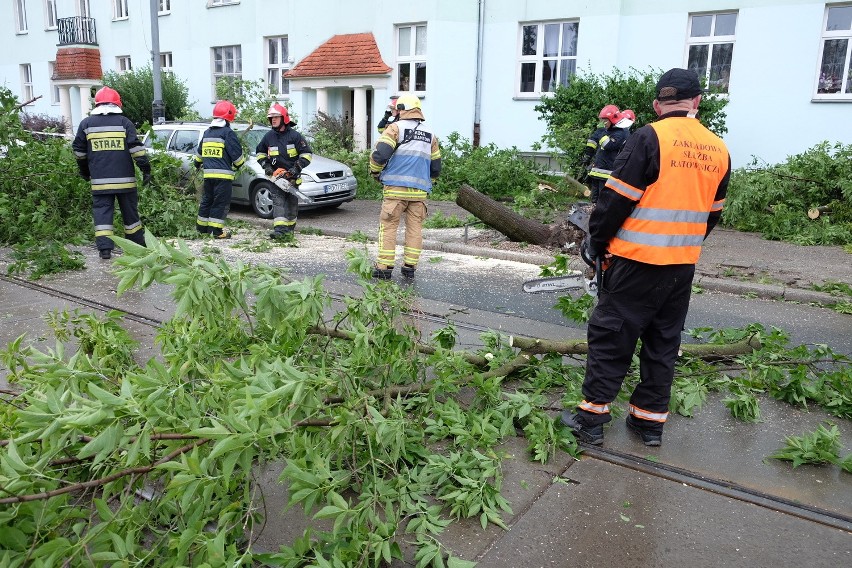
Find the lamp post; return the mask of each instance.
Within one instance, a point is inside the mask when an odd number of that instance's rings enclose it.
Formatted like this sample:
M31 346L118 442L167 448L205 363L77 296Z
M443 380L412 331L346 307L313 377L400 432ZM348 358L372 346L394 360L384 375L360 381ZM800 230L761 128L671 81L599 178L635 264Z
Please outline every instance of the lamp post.
M162 95L161 68L159 42L158 14L159 10L159 0L150 0L151 35L152 41L152 66L153 88L154 93L152 105L152 124L159 124L165 122L165 107Z

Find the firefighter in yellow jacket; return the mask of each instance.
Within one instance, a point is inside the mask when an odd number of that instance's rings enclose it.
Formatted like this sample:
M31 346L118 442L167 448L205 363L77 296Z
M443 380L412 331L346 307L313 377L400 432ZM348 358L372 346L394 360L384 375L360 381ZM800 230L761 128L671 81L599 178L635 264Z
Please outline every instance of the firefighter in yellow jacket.
M441 172L441 155L438 139L425 122L419 98L411 94L402 94L396 101L398 112L397 119L386 127L378 141L370 159L370 170L372 175L383 184L383 199L380 217L378 259L372 274L374 278L387 279L391 277L395 261L397 233L401 218L405 213L405 235L402 272L403 277L413 278L422 250L422 226L427 214L426 200L432 189L432 183Z
M692 281L703 242L720 219L730 176L730 156L723 141L695 119L702 92L696 72L675 67L662 75L656 86L653 107L660 119L635 131L616 160L613 171L589 220L590 237L584 244L587 258L604 259L608 267L604 270L599 300L588 322L588 356L583 390L584 400L575 411L564 410L561 419L581 441L599 445L604 439L603 425L611 420L610 410L631 363L638 339L643 340L639 355L640 382L631 395L626 422L646 446L660 446L668 409L675 365L690 299Z

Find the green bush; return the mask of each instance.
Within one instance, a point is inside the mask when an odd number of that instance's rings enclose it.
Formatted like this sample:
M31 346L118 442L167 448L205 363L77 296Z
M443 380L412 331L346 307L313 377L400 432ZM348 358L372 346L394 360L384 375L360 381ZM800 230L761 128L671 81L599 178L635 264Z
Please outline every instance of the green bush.
M567 87L558 87L553 95L542 99L535 109L547 126L547 132L541 141L544 145L557 151L565 171L577 171L579 157L589 134L597 127L599 110L607 104L615 104L621 109L633 109L637 117L634 130L656 119L652 104L655 97L654 89L663 69L650 69L644 72L631 67L627 73L615 68L608 74L595 74L588 70L575 74ZM724 109L729 99L711 93L703 96L698 119L718 136L728 131L725 125L726 114Z
M317 112L316 119L307 127L306 135L310 138L313 151L323 155L327 155L341 150L354 151L354 125L352 120L338 115L331 115L321 112Z
M269 89L263 80L247 80L229 77L221 77L216 84L216 97L220 100L229 100L234 104L238 111L237 117L239 122L252 122L256 124L268 124L267 113L270 105L277 100L270 94ZM297 116L292 113L292 103L288 100L277 102L288 109L291 120L296 121Z
M492 143L485 146L475 147L457 132L453 132L445 139L441 140L442 164L442 172L433 189L433 198L454 200L459 187L464 183L496 200L512 200L517 196L529 195L536 189L540 174L540 167L521 156L518 148L502 149Z
M154 96L152 67L148 66L120 73L112 71L105 73L103 80L103 84L117 90L121 96L123 113L138 127L152 120L152 104ZM166 72L161 74L162 93L166 120L175 120L189 112L188 91L186 84L173 73Z
M761 232L766 239L783 240L804 245L831 245L852 243L852 145L823 142L801 154L790 157L785 163L759 168L755 159L749 167L735 170L732 175L722 219L723 224L744 231ZM829 211L812 220L807 216L808 209L824 206Z

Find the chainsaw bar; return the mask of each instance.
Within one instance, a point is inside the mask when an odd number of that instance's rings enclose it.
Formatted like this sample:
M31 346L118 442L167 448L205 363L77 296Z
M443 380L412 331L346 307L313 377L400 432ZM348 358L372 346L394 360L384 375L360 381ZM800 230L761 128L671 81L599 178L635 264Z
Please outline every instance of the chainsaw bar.
M523 283L522 288L523 292L532 293L553 292L567 290L580 290L578 289L588 290L588 283L581 273L573 275L530 280Z

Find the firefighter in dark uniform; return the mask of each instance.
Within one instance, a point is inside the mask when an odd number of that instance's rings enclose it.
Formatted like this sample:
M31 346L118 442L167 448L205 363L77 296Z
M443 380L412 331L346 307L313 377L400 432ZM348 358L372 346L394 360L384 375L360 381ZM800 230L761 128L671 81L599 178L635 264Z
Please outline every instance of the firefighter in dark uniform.
M196 224L197 231L202 234L209 234L218 239L226 239L231 237L231 233L224 227L231 201L233 182L237 169L246 161L240 141L230 126L238 111L230 101L223 100L216 103L213 110L213 119L210 126L204 133L194 158L196 168L204 168L204 181Z
M134 161L143 175L143 184L148 185L151 181L151 166L144 146L137 136L134 124L122 114L121 99L118 92L108 87L103 87L95 94L95 108L90 112L90 116L81 121L72 146L81 176L92 184L92 207L95 229L95 240L101 259L110 259L114 243L110 237L114 234L113 222L115 201L118 201L124 225L124 236L130 240L144 246L144 232L138 211L138 194L135 174Z
M659 446L667 416L675 365L690 299L692 281L703 242L720 219L730 177L730 156L723 141L695 119L702 92L694 71L676 68L665 72L656 85L654 108L660 119L637 130L617 159L612 173L589 220L590 237L584 244L586 257L594 259L604 258L606 263L598 303L588 323L588 356L583 390L584 400L575 411L565 410L560 418L581 440L595 445L604 442L603 425L611 420L610 408L629 369L638 339L643 340L639 355L640 382L631 395L626 425L639 435L644 445Z
M278 103L272 103L267 114L271 127L256 147L256 159L264 169L265 174L272 179L284 177L297 188L301 183L301 171L310 164L312 157L311 148L303 136L292 127L297 123L291 121L287 108ZM272 193L273 209L273 231L268 235L274 240L291 238L294 232L298 214L298 199L295 192L286 191L275 185Z
M599 114L599 118L604 121L604 130L597 141L597 146L592 167L588 175L588 181L590 189L590 199L592 203L597 203L598 197L611 173L615 158L622 149L630 134L629 129L616 128L616 123L623 118L615 105L606 105ZM599 132L600 129L595 131L592 136ZM587 146L591 141L591 136Z
M587 183L588 173L592 166L597 152L600 139L605 135L607 130L606 126L598 126L588 137L580 157L580 163L583 170L578 179L581 183ZM601 116L607 113L611 110L616 114L620 112L616 105L607 105L599 112L599 120L601 120ZM608 122L604 122L603 125L608 125Z
M383 117L379 122L377 126L377 129L380 134L384 132L388 125L392 123L398 119L398 109L396 108L397 96L392 96Z

